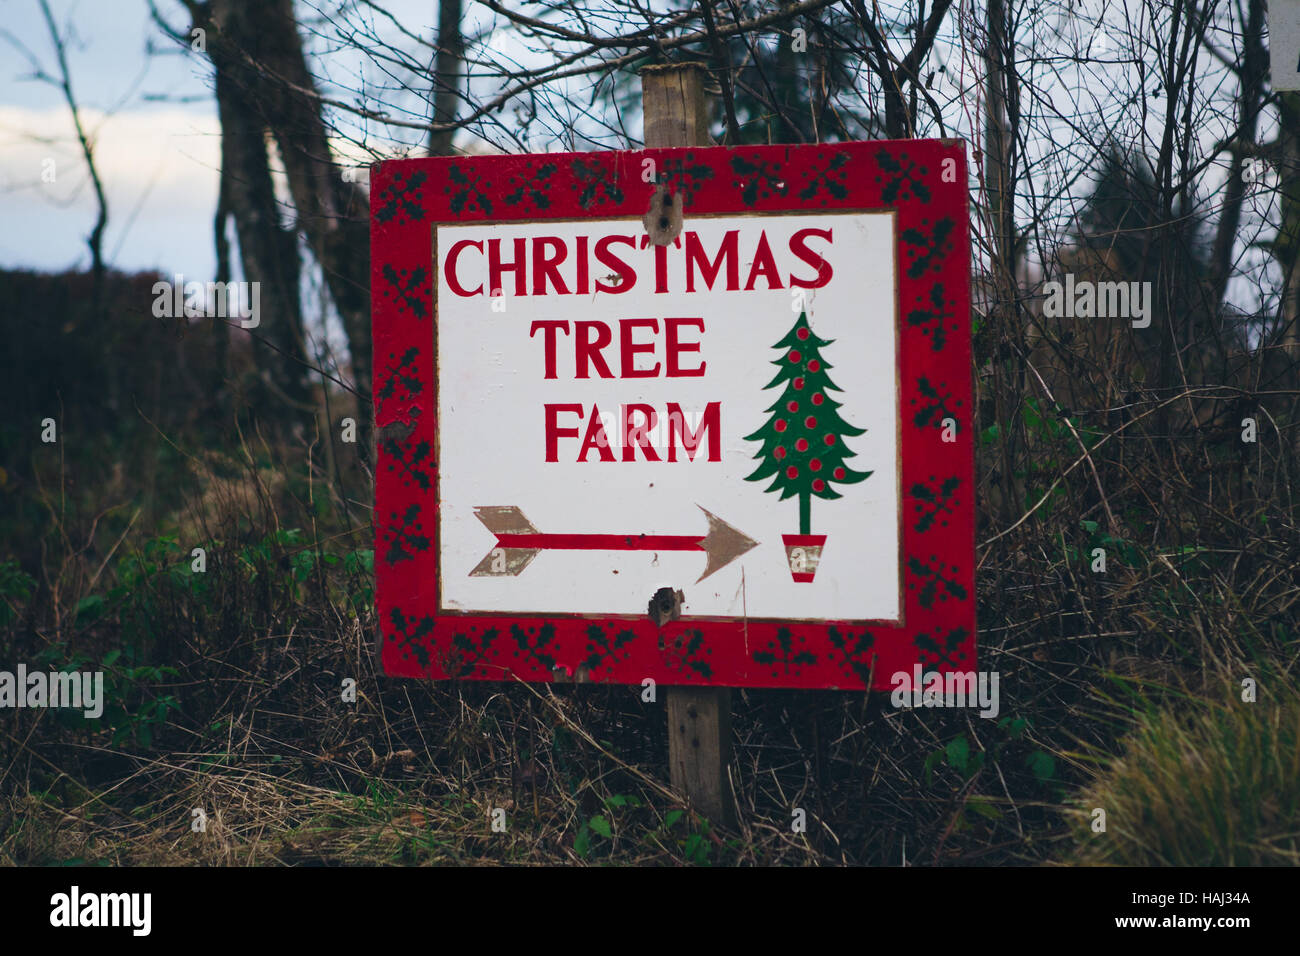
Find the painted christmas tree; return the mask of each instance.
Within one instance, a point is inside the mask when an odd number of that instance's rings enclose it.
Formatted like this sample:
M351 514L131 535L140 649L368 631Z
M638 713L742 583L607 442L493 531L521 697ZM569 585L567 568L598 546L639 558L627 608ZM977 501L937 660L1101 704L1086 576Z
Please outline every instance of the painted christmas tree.
M813 497L832 500L842 497L832 486L861 482L873 473L853 470L845 460L856 456L845 444L844 438L863 435L865 431L849 424L839 415L840 404L829 393L842 391L829 377L831 367L822 357L822 350L833 342L814 335L803 312L794 326L776 346L782 356L773 362L779 370L766 389L783 386L781 397L765 411L772 414L766 424L745 439L763 442L755 456L761 463L745 480L758 481L773 478L766 492L780 491L780 500L799 497L799 535L784 535L790 568L796 581L811 582L826 536L811 534L811 502Z

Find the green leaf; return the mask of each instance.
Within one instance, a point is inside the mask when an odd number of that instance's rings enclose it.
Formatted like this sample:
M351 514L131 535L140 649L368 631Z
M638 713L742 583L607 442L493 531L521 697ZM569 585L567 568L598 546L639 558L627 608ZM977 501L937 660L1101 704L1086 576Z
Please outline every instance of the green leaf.
M960 772L965 773L969 758L969 744L964 736L956 738L947 745L945 749L948 763Z
M637 796L619 795L616 794L604 799L604 803L610 808L629 807L635 808L642 806L642 802Z
M967 805L971 811L985 818L995 820L1000 818L1001 814L997 809L987 802L978 798L973 798L969 800Z
M1050 755L1042 751L1036 751L1027 758L1027 764L1032 773L1042 782L1046 782L1052 779L1055 771L1055 761Z
M104 598L100 595L90 595L81 599L76 606L75 613L76 618L79 622L83 620L95 620L102 612L104 604Z
M607 819L602 816L597 816L592 818L589 822L590 829L601 836L608 838L612 836L612 829Z
M927 785L931 783L934 767L943 754L943 751L936 751L928 755L924 763L923 769L925 781Z
M680 810L671 810L665 815L664 822L665 828L670 828L680 821L684 814L684 811Z
M574 849L578 856L585 859L589 853L590 847L590 831L588 825L584 823L580 828L575 838L574 845Z
M120 657L122 653L120 649L114 649L106 653L102 661L102 666L108 667L115 663Z
M702 864L707 862L708 852L708 844L704 837L698 834L692 834L684 841L684 854L690 862Z

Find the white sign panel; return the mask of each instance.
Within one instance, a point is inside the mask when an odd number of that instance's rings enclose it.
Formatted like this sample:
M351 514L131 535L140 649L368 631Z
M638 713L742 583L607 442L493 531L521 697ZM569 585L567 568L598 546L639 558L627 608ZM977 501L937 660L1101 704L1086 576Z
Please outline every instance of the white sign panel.
M442 610L528 614L642 614L648 597L664 586L684 590L690 616L895 621L900 617L900 523L895 234L892 212L690 217L674 246L650 246L637 219L439 225L435 227L438 393L439 605Z

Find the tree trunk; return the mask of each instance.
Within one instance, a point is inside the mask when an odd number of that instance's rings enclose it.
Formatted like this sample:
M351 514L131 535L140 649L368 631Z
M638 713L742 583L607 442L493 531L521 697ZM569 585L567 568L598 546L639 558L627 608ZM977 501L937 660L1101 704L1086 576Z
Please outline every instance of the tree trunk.
M208 47L215 66L238 83L264 127L271 132L278 147L301 230L321 269L348 339L355 385L358 393L358 419L362 432L360 447L368 451L371 432L371 345L369 299L369 240L368 197L360 187L344 180L329 148L328 133L314 79L308 69L293 12L292 0L263 0L254 4L235 0L211 0Z
M269 375L272 395L277 388L292 402L302 406L307 401L299 280L301 264L294 231L281 228L262 125L233 69L217 71L216 94L222 134L222 197L234 219L245 281L259 283L259 309L262 320L254 334L262 341L255 350L259 367ZM299 417L300 408L294 408L290 417ZM215 334L226 334L229 329L223 328Z
M460 25L462 14L462 0L441 0L439 10L438 49L435 62L435 84L433 92L433 119L436 124L444 124L454 121L459 97L460 67L464 48ZM451 156L454 130L435 130L429 136L429 156Z
M986 46L984 55L986 74L983 173L991 235L992 297L989 318L1001 346L994 358L995 422L1010 423L1019 419L1019 400L1023 393L1023 369L1011 382L1005 379L1012 374L1011 363L1024 353L1024 335L1019 326L1015 303L1017 299L1017 252L1014 212L1014 134L1008 113L1009 89L1007 11L1004 0L988 0ZM1002 487L1001 520L1014 521L1023 499L1014 472L1012 443L1017 432L1014 427L999 428L999 473Z

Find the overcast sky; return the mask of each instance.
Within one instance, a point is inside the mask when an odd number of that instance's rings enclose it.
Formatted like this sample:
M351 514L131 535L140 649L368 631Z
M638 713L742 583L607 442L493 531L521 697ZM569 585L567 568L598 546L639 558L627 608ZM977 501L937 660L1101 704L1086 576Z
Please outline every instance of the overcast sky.
M88 131L95 137L97 163L110 207L104 252L110 265L128 271L151 269L209 277L216 267L211 224L216 200L219 142L216 113L200 61L173 53L174 45L163 41L142 0L51 0L59 32L71 31L67 55L73 86ZM55 86L31 78L32 68L13 43L21 43L51 76L59 75L53 45L37 0L0 0L0 28L10 35L0 39L0 159L0 266L56 270L87 267L90 260L85 241L95 219L94 197L66 103ZM42 183L42 172L54 159L54 183Z
M212 224L216 204L220 139L207 62L198 55L182 55L151 20L146 0L49 0L60 32L70 37L67 53L74 92L96 146L96 161L108 200L109 218L103 252L110 266L126 271L153 270L210 279L216 268ZM89 267L90 257L85 241L95 220L95 199L61 90L35 78L21 44L50 76L59 76L54 49L38 0L0 0L0 243L0 268L32 268L51 271ZM387 4L411 31L432 36L431 12L437 5L423 0L399 0ZM176 27L187 27L190 19L177 0L156 0L160 10ZM54 160L54 183L42 182L42 171Z
M108 197L109 220L104 250L109 265L125 271L153 269L208 280L216 269L211 225L216 203L219 132L205 56L181 53L150 19L147 0L50 0L60 32L70 35L68 56L73 85L87 127L95 137L97 162ZM88 267L90 255L84 242L95 220L95 203L68 111L58 88L32 78L30 65L15 44L25 47L46 71L58 76L54 51L38 0L0 0L0 225L0 268L26 267L47 270ZM338 82L355 85L371 68L343 45L307 36L309 48L328 42L327 71ZM406 30L432 38L436 0L389 0L385 3ZM485 32L496 18L478 4L468 4L465 28L470 33ZM189 18L179 0L156 0L160 10L176 27L187 28ZM1065 41L1073 29L1094 30L1083 21L1081 26L1052 22L1033 25ZM946 63L956 54L945 37L934 56ZM300 20L311 19L316 0L298 0ZM543 138L528 148L542 152L565 145ZM41 182L47 160L55 161L55 183ZM1054 163L1068 168L1080 160L1067 150ZM1039 142L1029 152L1033 163L1053 144ZM1105 106L1106 90L1093 85L1087 92ZM953 59L951 74L939 82L958 82L961 71ZM1077 202L1088 183L1082 181L1069 190ZM1210 139L1223 135L1213 123L1201 132ZM1072 176L1073 169L1061 168L1053 176ZM1213 186L1217 173L1212 172L1201 185ZM1053 77L1039 77L1054 92ZM963 115L949 117L959 130ZM1086 8L1105 0L1081 0ZM1151 122L1164 113L1152 109ZM512 45L504 30L502 43Z

